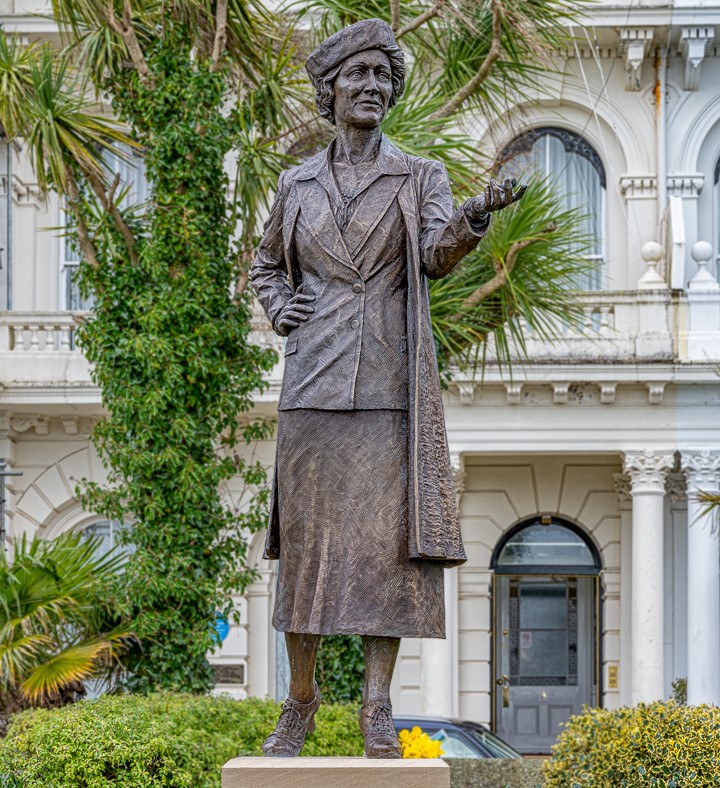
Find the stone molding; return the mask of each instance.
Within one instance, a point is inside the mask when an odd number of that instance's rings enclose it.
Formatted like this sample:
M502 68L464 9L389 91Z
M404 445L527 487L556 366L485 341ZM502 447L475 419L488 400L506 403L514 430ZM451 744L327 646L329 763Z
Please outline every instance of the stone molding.
M679 197L687 199L697 199L701 193L705 182L705 175L702 173L676 173L667 175L667 192L669 197Z
M639 174L635 175L627 174L620 177L619 182L620 192L626 200L639 199L656 199L657 195L657 177L653 174L641 175Z
M720 487L719 473L720 469L720 453L714 452L708 449L681 451L681 466L687 477L688 486L695 489L716 490Z
M630 477L631 485L631 495L648 493L664 495L667 475L674 466L674 452L658 452L654 450L642 450L638 451L626 451L624 459L624 471Z

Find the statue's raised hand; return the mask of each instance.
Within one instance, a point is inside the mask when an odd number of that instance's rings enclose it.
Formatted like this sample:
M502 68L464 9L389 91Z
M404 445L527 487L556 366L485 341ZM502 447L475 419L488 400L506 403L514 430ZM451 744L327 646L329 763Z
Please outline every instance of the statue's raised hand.
M527 185L521 185L517 188L517 180L508 178L502 184L492 179L481 194L466 201L463 206L466 213L470 218L475 220L480 219L483 215L501 210L522 198L527 189Z

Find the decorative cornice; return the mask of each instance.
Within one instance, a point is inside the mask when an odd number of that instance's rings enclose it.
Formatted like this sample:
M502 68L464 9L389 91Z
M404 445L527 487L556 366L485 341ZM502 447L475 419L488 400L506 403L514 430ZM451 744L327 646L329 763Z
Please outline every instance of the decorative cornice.
M648 403L651 405L657 405L662 403L663 399L666 382L647 382L646 387L648 391Z
M556 404L567 404L570 387L570 383L566 382L552 384L553 392L553 402Z
M710 27L689 27L682 30L680 41L680 53L685 57L686 61L684 80L684 89L690 91L697 91L699 87L700 74L702 62L708 53L714 38L714 29Z
M474 400L474 395L476 387L476 383L473 381L456 381L459 400L462 405L472 405Z
M616 382L603 382L599 384L600 390L600 402L603 404L611 404L615 403L617 384Z
M665 494L665 482L668 472L674 467L674 452L664 452L660 453L653 450L644 450L642 451L629 451L625 453L624 462L624 471L631 479L631 494Z
M66 434L70 435L74 435L78 434L79 430L79 418L75 416L62 417L62 423Z
M687 477L688 486L695 489L716 490L720 486L718 476L720 469L720 454L709 450L697 450L681 451L681 465Z
M507 397L507 404L517 405L520 404L523 385L522 383L506 383L505 385Z
M639 199L655 199L657 196L657 178L654 174L642 175L637 175L627 174L620 177L619 182L620 191L626 200Z
M652 28L621 28L619 32L619 45L618 50L620 54L625 56L626 91L636 92L641 89L641 79L642 63L649 53L653 38L654 32Z
M24 433L30 429L34 428L36 434L41 435L47 435L49 431L49 426L50 420L48 416L38 415L18 415L10 417L10 426L11 430L17 433Z

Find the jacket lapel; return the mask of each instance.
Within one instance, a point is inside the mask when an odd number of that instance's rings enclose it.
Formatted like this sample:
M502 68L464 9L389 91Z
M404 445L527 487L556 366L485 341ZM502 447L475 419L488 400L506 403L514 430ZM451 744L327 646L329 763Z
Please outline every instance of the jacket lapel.
M367 189L349 223L345 235L348 245L348 251L354 260L383 218L404 182L406 175L399 176L386 176L380 177Z
M325 251L339 262L357 272L355 265L342 237L334 216L328 193L317 179L305 181L299 181L297 185L300 208L304 223L317 242Z

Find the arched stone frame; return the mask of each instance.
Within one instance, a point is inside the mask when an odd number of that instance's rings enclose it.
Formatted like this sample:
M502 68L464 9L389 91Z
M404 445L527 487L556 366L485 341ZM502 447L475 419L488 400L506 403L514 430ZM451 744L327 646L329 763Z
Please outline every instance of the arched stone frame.
M508 114L496 120L486 128L482 142L485 150L497 151L508 144L516 137L532 128L552 126L570 131L584 138L594 149L603 163L607 179L604 243L605 255L605 288L612 290L634 289L644 270L639 250L647 240L658 240L656 232L649 231L653 238L638 235L638 227L647 230L647 222L629 221L630 208L621 187L628 172L628 162L632 162L633 171L654 177L655 165L642 142L640 131L623 112L611 113L595 95L577 86L563 86L562 102L541 96L537 101L517 104ZM642 210L656 212L653 204ZM656 226L656 216L654 212L650 226ZM595 108L588 106L588 98L595 102Z
M595 566L589 574L600 574L604 568L603 553L592 532L573 518L562 515L552 514L552 524L557 524L578 535L588 546L595 561ZM528 517L522 517L509 527L505 529L496 543L490 561L490 567L494 572L497 568L497 562L505 545L518 533L534 525L544 525L540 522L542 515L538 514Z
M685 229L685 286L698 269L691 255L692 247L697 240L709 241L713 246L716 256L720 256L720 207L714 180L715 167L720 156L720 95L715 91L701 89L697 91L688 92L674 109L669 122L668 141L668 169L670 185L676 184L675 193L683 198ZM704 71L702 76L705 85L718 76L716 66L714 71Z
M107 484L107 474L93 448L86 446L70 453L47 468L18 496L15 506L13 525L15 533L36 533L45 538L52 538L66 531L81 529L101 519L99 515L84 511L75 494L75 487L82 478L101 484Z
M688 238L687 248L691 249L694 241L709 241L713 247L716 259L720 260L720 185L719 181L720 171L720 102L717 101L715 122L710 128L699 150L696 167L698 173L704 174L704 184L697 201L697 227L685 228L692 239ZM717 268L711 265L710 272L716 276L719 274ZM693 275L696 269L693 261L689 274L689 279Z

